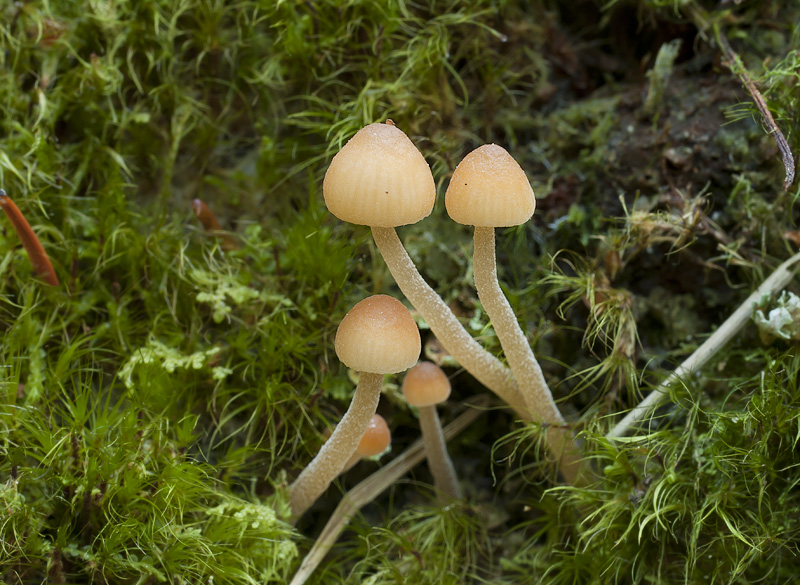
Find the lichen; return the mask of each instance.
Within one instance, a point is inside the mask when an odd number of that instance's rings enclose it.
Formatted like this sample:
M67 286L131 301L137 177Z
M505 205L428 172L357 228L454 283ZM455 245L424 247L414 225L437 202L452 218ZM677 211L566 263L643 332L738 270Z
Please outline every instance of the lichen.
M785 340L800 340L800 297L789 291L784 291L774 303L770 302L770 296L766 295L759 303L753 314L753 318L763 339L768 340L776 338L781 338Z
M119 375L126 387L133 389L135 385L133 378L139 368L150 365L163 369L167 373L172 374L179 370L197 370L207 367L211 359L222 350L217 346L204 351L199 351L188 355L182 354L179 350L168 346L164 343L155 339L150 339L145 347L135 349L129 359L120 370ZM226 372L227 368L214 368L214 374L215 379Z

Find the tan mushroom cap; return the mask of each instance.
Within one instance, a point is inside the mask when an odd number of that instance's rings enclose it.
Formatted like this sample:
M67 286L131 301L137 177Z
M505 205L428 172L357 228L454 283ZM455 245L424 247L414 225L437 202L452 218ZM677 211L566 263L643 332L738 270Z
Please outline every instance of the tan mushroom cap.
M529 220L535 209L535 199L533 190L523 170L510 154L503 148L494 144L487 144L480 147L468 154L457 166L446 192L445 201L447 212L453 220L461 224L485 227L503 227L519 225Z
M359 130L333 159L324 179L323 186L324 199L329 211L340 220L361 225L384 227L394 227L418 222L431 213L435 200L435 186L431 171L425 159L406 134L392 124L386 123L373 123Z
M382 453L387 449L391 442L391 433L385 420L380 414L374 414L369 423L367 429L362 437L356 450L357 454L363 457L369 457Z
M421 342L418 329L408 309L398 299L385 295L374 295L359 302L346 314L339 326L335 340L335 351L340 360L349 367L357 371L380 374L396 373L406 370L415 364L421 351Z
M402 386L402 391L406 400L410 405L418 407L432 406L446 401L451 392L451 386L448 377L440 367L431 362L422 361L409 370L404 379Z

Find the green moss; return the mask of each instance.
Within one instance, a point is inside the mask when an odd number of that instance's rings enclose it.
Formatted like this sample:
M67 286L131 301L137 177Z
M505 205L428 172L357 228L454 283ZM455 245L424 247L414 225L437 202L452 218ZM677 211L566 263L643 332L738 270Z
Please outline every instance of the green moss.
M87 372L71 379L76 394L64 393L63 398L33 407L14 407L14 419L6 419L3 447L12 476L4 486L2 498L8 507L10 523L4 522L3 578L13 581L39 578L46 566L50 580L104 578L125 580L146 575L160 581L180 575L184 579L214 580L228 583L283 582L297 553L291 528L279 520L271 502L248 502L226 493L197 448L197 417L190 415L173 424L159 412L132 406L93 389Z
M403 582L409 580L422 584L434 584L439 583L454 584L480 580L482 576L474 571L487 559L490 552L490 543L484 521L476 511L459 502L444 506L417 506L399 513L385 527L375 526L360 537L360 546L351 553L359 560L345 582L377 585Z

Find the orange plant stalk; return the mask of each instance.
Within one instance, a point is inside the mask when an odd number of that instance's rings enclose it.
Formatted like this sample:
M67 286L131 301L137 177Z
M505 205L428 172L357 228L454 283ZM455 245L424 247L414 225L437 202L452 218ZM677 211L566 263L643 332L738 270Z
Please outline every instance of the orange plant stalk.
M224 251L231 251L239 248L235 241L230 235L225 233L221 225L212 211L201 199L194 199L192 202L192 209L198 219L206 230L222 237L222 242L221 246Z
M40 241L19 209L4 190L0 189L0 206L10 221L29 257L35 271L47 284L55 287L59 286L59 281L52 265Z

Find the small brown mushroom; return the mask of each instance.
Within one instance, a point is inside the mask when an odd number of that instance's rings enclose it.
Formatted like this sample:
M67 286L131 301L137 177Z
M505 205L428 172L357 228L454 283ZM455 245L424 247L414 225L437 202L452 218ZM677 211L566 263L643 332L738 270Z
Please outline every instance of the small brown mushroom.
M445 202L448 213L453 220L462 224L475 226L474 239L473 274L478 295L491 321L533 420L547 424L546 436L548 448L561 462L560 468L568 482L574 483L580 470L580 455L564 419L555 403L540 366L498 282L495 255L495 228L519 225L529 220L535 209L535 196L524 171L505 149L494 143L480 147L468 154L459 164L454 172L447 190Z
M376 413L372 417L357 447L355 452L345 466L342 472L343 474L359 462L363 457L372 457L381 454L388 449L391 443L391 432L385 419L380 415Z
M231 235L224 231L216 216L204 201L198 199L194 199L191 205L193 212L205 229L214 235L222 238L221 249L226 252L238 249L238 245Z
M436 405L445 402L450 395L451 387L448 377L441 368L431 362L421 361L407 372L402 385L402 391L407 403L418 408L422 436L429 468L434 478L434 484L439 494L452 499L461 499L461 493L454 467L448 452Z
M386 295L375 295L360 301L349 311L340 324L335 339L335 353L345 365L360 372L359 382L349 408L327 442L290 487L290 505L295 519L303 514L342 471L358 445L377 407L385 374L402 372L415 364L421 351L421 341L417 326L407 308L397 300Z

